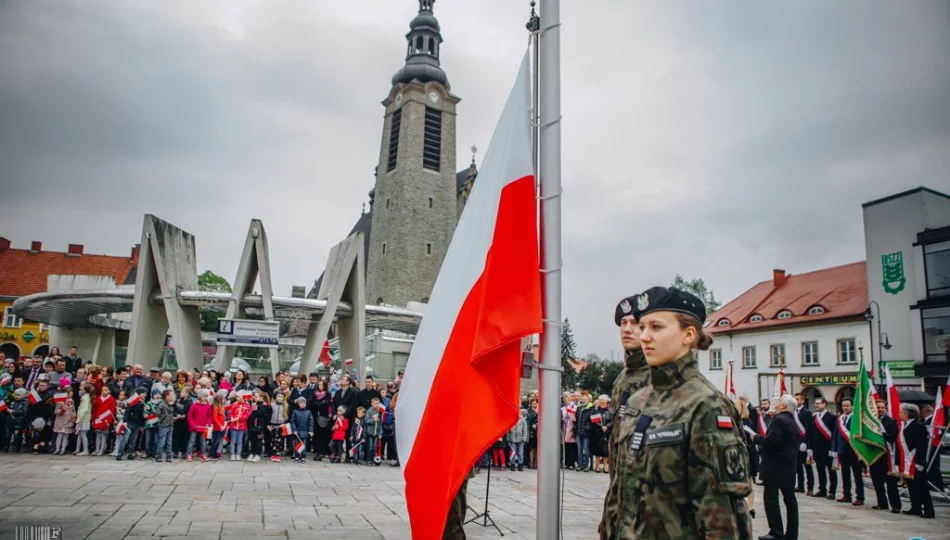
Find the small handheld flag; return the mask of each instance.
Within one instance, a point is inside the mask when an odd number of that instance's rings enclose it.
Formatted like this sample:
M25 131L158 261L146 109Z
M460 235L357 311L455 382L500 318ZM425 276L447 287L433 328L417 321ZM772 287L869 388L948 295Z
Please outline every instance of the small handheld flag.
M242 399L246 400L250 400L253 396L253 392L252 392L248 390L237 391L237 395L241 397Z
M157 424L158 420L158 416L157 413L152 412L145 416L146 425L152 426L153 425Z
M305 445L303 441L298 439L298 441L295 446L295 452L300 453L304 451L305 447Z
M291 435L293 433L293 429L289 423L284 423L286 424L282 424L280 428L281 430L282 435L287 436Z
M592 424L600 424L602 421L602 416L600 413L596 413L592 415L591 415L590 419Z
M54 403L58 403L57 404L65 402L68 398L68 394L65 392L61 392L63 393L58 393L54 394L53 399Z
M212 439L213 433L213 426L207 426L205 429L205 439L208 440Z
M13 378L11 374L7 373L4 373L0 378L0 386L3 386L11 383Z
M41 397L39 393L34 389L27 394L27 398L31 405L35 405L41 401Z
M125 431L127 427L127 426L126 422L122 421L123 422L119 422L116 426L116 432L117 436L122 435Z
M6 403L2 401L0 401L0 413L6 412L8 409L8 407Z
M134 406L141 402L141 395L137 393L133 393L133 394L126 402L127 406L130 407Z

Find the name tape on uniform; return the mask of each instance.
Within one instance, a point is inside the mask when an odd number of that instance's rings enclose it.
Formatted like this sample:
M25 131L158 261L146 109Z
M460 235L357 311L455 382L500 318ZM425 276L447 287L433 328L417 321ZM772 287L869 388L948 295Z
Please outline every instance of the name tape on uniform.
M685 440L685 428L684 424L674 424L646 433L647 446L657 446L681 443Z

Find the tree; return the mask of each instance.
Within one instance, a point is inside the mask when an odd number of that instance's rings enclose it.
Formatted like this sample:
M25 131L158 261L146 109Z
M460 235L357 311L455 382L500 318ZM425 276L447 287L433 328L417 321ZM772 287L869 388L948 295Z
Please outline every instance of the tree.
M716 299L712 290L708 289L703 279L695 279L688 281L684 279L681 275L677 274L671 286L671 287L679 289L693 294L702 300L706 306L707 313L714 313L722 304Z
M589 354L586 359L588 365L579 373L578 388L585 389L592 393L595 399L599 393L600 385L600 380L604 372L601 359L595 354Z
M208 270L198 276L198 287L200 291L211 292L231 292L232 288L228 281L224 278ZM223 313L213 308L207 308L202 308L200 312L200 322L202 331L207 332L217 332L218 320Z
M565 318L561 333L561 365L563 369L562 378L562 389L568 390L576 387L578 380L577 374L574 369L569 360L577 358L576 345L570 325L569 320Z

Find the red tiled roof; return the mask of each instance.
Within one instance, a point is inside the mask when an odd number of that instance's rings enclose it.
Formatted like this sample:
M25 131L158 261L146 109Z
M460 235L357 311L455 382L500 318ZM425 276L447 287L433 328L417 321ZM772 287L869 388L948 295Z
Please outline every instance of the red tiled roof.
M0 296L19 297L47 291L47 279L49 275L78 275L109 276L115 279L116 283L122 285L137 262L133 257L134 251L128 256L116 256L85 254L71 255L63 252L47 251L42 250L34 253L27 249L20 249L8 247L1 249L9 244L6 239L0 238ZM73 246L74 249L82 250L82 246Z
M866 265L864 261L849 264L796 275L785 275L780 270L776 279L761 282L715 312L708 317L709 324L706 329L710 334L721 334L772 327L863 316L868 304ZM824 308L824 313L810 316L808 312L814 305ZM776 318L784 310L791 312L791 316L783 319ZM757 314L764 319L758 322L749 322L749 318ZM722 319L729 320L729 326L718 326Z

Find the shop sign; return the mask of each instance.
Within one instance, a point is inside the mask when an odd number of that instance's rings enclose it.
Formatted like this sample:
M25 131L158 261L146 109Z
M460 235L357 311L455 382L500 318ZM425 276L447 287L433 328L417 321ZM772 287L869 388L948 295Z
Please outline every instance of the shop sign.
M811 375L804 375L800 377L800 382L802 386L818 386L841 385L856 385L858 381L858 376L855 372L850 374Z
M889 370L892 378L897 379L916 378L915 368L916 362L912 359L906 359L904 360L893 360L880 362L881 366L881 375L883 378L884 366L886 366Z

